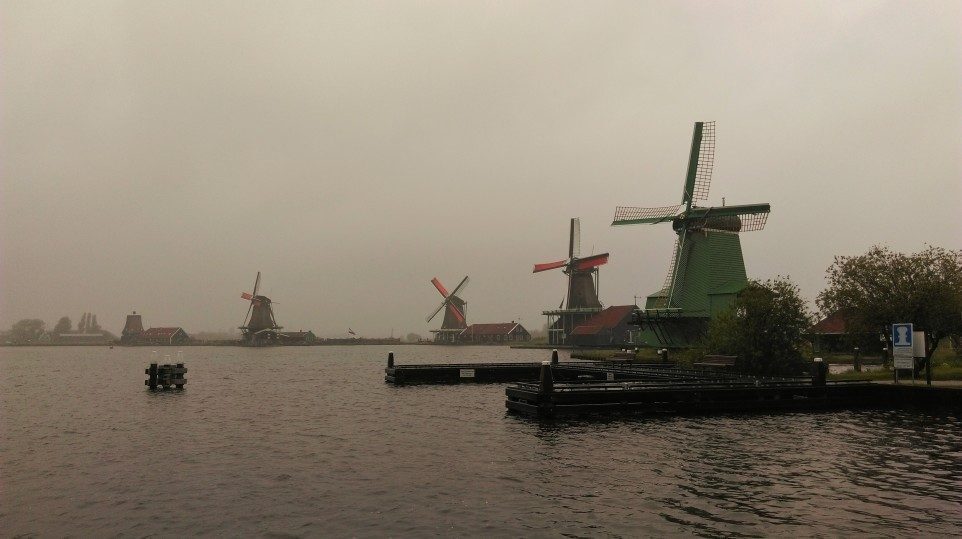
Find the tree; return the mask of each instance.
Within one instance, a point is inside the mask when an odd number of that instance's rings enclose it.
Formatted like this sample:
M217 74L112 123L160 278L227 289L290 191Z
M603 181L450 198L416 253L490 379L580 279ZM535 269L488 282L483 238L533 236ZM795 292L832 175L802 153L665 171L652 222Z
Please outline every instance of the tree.
M796 375L806 370L807 366L801 350L804 345L803 333L811 324L811 318L797 286L787 278L778 277L764 282L754 280L739 294L730 310L710 320L704 346L709 353L737 355L735 368L741 372L762 375Z
M71 319L67 316L62 316L58 321L53 330L53 333L59 335L59 334L68 333L72 330L72 323Z
M816 305L825 313L843 311L849 332L878 333L891 340L890 330L892 323L911 322L917 331L924 331L926 338L926 361L930 360L940 341L949 336L962 334L962 252L931 246L915 254L896 253L884 246L874 246L866 254L855 256L837 256L827 271L828 287L819 294Z
M18 343L28 343L35 342L44 334L45 323L43 320L35 319L23 319L13 324L10 333L10 337L13 342Z
M411 332L407 334L405 338L406 342L417 342L421 340L421 336L419 334Z

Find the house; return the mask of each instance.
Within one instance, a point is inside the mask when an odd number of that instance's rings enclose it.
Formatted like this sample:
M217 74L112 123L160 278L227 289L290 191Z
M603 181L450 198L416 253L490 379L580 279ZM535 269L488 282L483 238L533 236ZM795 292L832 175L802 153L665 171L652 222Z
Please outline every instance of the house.
M531 334L520 324L513 321L508 323L471 324L460 333L458 337L460 342L465 343L475 343L480 344L491 343L518 342L531 341Z
M574 328L569 336L569 343L575 346L596 347L621 347L631 344L631 332L635 327L630 325L633 312L638 308L634 305L610 306L594 315Z
M142 332L140 335L139 341L146 344L165 345L177 345L189 343L190 339L189 335L181 327L160 327L156 328L150 328Z
M851 352L856 345L864 353L880 353L883 343L878 334L870 333L851 333L848 328L847 313L843 310L832 312L806 331L805 335L812 344L813 352Z
M308 345L313 344L317 340L315 334L311 331L292 331L290 332L278 332L279 342L288 345Z

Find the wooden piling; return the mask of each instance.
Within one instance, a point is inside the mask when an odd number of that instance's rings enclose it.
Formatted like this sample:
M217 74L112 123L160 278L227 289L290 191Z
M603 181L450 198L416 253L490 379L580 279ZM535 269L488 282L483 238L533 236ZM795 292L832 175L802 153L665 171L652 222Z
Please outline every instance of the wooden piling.
M388 360L387 367L389 368L393 368L395 364L394 353L393 351L390 351L388 355Z
M553 349L551 359L551 364L556 366L559 362L559 356L558 351L557 349Z
M149 378L144 382L150 390L155 390L159 387L166 390L172 387L182 390L186 383L185 374L187 370L183 363L171 364L165 364L151 363L145 371Z
M149 389L154 390L157 388L158 364L156 363L151 363L144 373L148 375L148 380L145 380L145 385L148 385Z

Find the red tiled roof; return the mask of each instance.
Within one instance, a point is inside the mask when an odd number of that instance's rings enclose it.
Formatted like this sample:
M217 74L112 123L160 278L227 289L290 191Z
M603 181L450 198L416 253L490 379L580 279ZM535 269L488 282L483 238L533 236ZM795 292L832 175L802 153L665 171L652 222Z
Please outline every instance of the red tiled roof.
M462 335L472 335L476 336L489 335L508 335L516 326L520 326L515 322L508 323L499 323L477 324L472 324L465 329L462 333Z
M809 333L816 334L843 334L847 333L844 312L840 310L832 313L817 323L808 330Z
M635 309L635 305L610 306L596 314L574 329L571 333L573 335L594 335L606 329L611 329L616 327L622 323Z
M146 337L170 337L178 331L183 329L179 327L158 327L156 328L149 328L141 334Z

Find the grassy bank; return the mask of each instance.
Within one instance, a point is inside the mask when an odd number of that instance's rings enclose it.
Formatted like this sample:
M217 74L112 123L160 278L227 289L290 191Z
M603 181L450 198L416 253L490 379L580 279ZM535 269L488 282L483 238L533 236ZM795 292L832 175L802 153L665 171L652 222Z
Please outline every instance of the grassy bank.
M888 380L893 378L893 373L891 369L885 369L859 373L855 372L849 372L828 375L830 380L852 380L859 379L882 380ZM955 380L962 380L962 366L949 366L937 365L933 368L932 375L932 379L940 381ZM907 378L912 378L906 370L906 375L900 375L900 377ZM917 377L917 379L924 379L924 373Z

